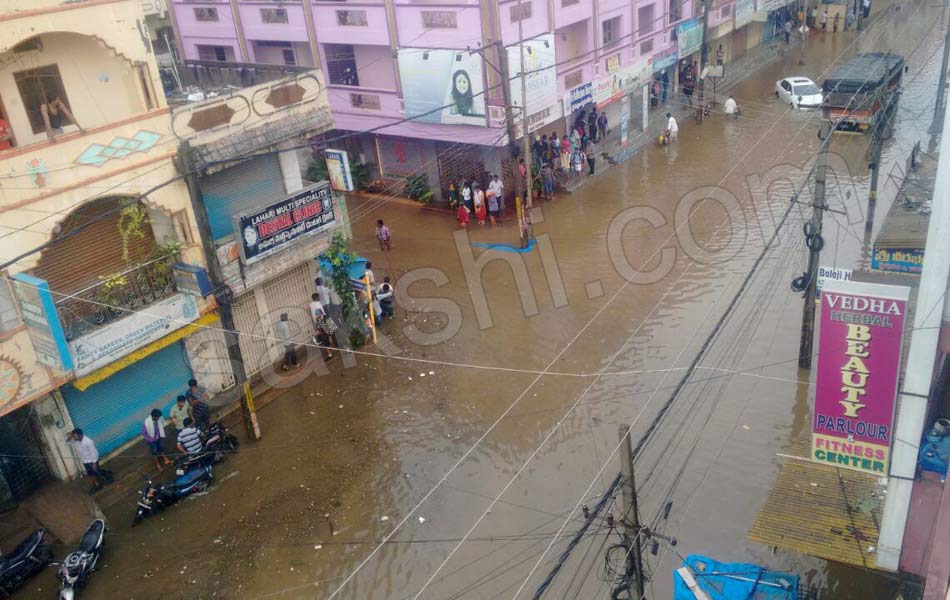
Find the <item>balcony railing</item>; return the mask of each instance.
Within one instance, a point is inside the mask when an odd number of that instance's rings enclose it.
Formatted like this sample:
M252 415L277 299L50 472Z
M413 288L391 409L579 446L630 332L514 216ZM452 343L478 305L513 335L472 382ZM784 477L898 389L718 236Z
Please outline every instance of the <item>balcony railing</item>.
M177 255L169 255L117 274L105 277L96 285L57 301L57 309L67 340L71 341L101 327L119 320L135 311L147 310L147 307L176 293L171 265L178 260Z

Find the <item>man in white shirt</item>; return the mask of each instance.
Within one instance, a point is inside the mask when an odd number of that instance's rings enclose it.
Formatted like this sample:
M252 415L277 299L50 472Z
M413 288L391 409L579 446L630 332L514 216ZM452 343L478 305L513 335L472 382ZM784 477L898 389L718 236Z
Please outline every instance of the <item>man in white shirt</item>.
M276 324L275 329L276 337L284 344L284 357L282 369L286 371L299 366L296 354L296 344L291 331L291 326L287 313L282 313L279 320Z
M96 481L90 493L97 491L105 485L112 483L113 477L110 471L104 470L99 467L99 453L93 440L87 436L84 435L82 429L76 428L69 435L67 440L73 447L78 458L83 465L88 475L92 476Z
M499 208L503 206L503 201L504 187L502 182L497 174L493 174L492 178L488 186L488 191L497 196Z
M730 95L724 104L724 110L725 114L730 115L737 119L739 115L739 109L737 104L733 97Z
M668 139L671 142L677 139L678 135L678 125L676 120L671 113L667 113L666 115L668 119L667 125Z

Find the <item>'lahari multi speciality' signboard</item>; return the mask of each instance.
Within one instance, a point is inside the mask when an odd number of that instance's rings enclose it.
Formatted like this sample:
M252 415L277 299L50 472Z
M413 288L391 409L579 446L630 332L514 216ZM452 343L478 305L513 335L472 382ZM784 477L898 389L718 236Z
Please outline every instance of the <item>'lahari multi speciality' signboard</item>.
M264 208L235 216L235 229L240 242L240 249L246 265L277 252L298 239L321 232L335 221L329 182L324 181L304 189Z
M811 456L812 461L884 476L888 471L898 378L901 361L903 331L909 292L907 287L882 285L847 281L826 281L822 289L818 365L812 437Z

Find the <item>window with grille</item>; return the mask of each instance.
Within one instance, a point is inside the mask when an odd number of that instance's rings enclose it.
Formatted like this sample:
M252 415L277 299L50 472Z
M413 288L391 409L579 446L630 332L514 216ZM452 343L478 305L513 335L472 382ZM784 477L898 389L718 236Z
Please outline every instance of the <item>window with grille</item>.
M368 21L367 12L364 10L337 10L336 13L338 26L368 26Z
M561 5L562 7L566 7L578 4L580 0L561 0Z
M213 7L194 7L193 10L196 22L218 22L219 18L217 8Z
M530 18L532 14L532 4L529 2L520 2L510 7L509 11L510 13L510 21L513 23Z
M565 88L570 89L579 86L583 81L583 72L579 70L565 75Z
M730 16L731 14L732 5L726 5L721 8L721 18L724 18Z
M453 11L421 11L423 26L429 29L457 29L457 13Z
M653 51L654 44L652 39L643 42L640 46L640 55L647 55Z
M262 23L273 24L289 24L289 19L287 10L282 8L260 8Z
M370 94L350 93L351 105L353 108L369 110L381 110L381 101L380 96Z
M295 53L293 49L285 49L281 51L283 55L284 64L290 66L296 66L297 62L296 61Z
M219 46L197 45L199 60L206 61L210 61L227 62L227 53L225 47Z
M324 48L327 64L327 77L331 85L359 86L359 82L356 64L354 48L352 45L344 44L325 44Z
M14 73L14 78L33 133L38 134L46 130L42 112L40 107L58 97L71 110L57 64L37 68Z
M620 41L620 33L621 17L617 16L602 22L602 46L607 46L615 44Z
M638 25L637 31L639 35L647 34L653 31L654 27L654 5L650 4L639 8L637 13Z
M669 0L669 9L670 21L678 21L681 17L681 5L680 3L684 0Z

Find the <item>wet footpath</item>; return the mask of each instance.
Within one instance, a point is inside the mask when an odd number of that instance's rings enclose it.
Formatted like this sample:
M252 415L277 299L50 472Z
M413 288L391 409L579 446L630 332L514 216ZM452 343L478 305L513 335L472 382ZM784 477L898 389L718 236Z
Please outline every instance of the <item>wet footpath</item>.
M796 572L835 600L886 598L892 584L882 577L754 544L746 537L780 470L781 457L810 422L810 375L796 368L802 298L789 284L806 269L802 225L811 209L788 201L805 180L817 147L818 114L789 109L775 99L775 81L798 74L817 80L856 51L894 50L909 61L896 135L884 145L885 168L904 161L915 141L926 140L939 64L939 6L883 3L865 31L810 36L802 64L795 46L730 88L743 111L737 120L715 111L702 125L681 118L679 140L664 148L651 143L574 192L537 205L536 244L519 253L515 225L457 227L452 215L371 196L350 199L356 250L373 261L376 278L388 275L398 282L396 317L382 324L380 342L345 364L336 357L324 373L317 352L308 352L305 367L287 376L260 415L264 436L218 466L213 487L131 528L135 499L132 489L105 511L110 528L105 561L82 594L84 598L261 598L432 599L533 597L584 520L580 505L595 506L619 471L618 426L628 425L640 446L635 463L642 521L679 542L647 555L650 598L668 598L678 554L705 553L727 561L751 561ZM864 238L867 191L866 136L835 136L827 201L839 211L826 216L823 264L859 269L870 263ZM620 516L619 496L613 495L551 583L546 598L608 598L616 580L606 558L620 538L605 516ZM52 570L31 582L17 597L46 598L55 594ZM378 217L393 231L393 249L383 254L372 237ZM895 191L885 186L879 194L877 212L886 215ZM706 352L686 382L682 377L703 348Z

